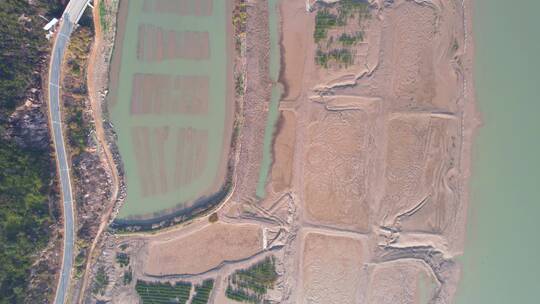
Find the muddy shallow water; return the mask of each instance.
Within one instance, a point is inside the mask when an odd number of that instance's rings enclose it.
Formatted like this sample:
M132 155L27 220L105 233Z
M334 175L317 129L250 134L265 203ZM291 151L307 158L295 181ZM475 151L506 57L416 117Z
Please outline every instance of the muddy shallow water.
M131 218L152 217L190 206L198 198L212 194L220 188L224 180L232 123L233 104L231 99L230 30L230 3L226 1L185 1L179 6L177 1L132 0L120 3L118 32L112 66L109 105L110 118L118 135L118 144L126 175L127 199L119 214L120 219Z
M267 124L265 130L264 138L263 155L257 188L256 196L263 198L265 195L265 188L273 158L272 155L272 141L275 131L275 127L279 117L278 108L283 89L277 81L279 75L281 62L280 57L279 41L278 8L279 0L268 0L269 12L270 51L270 77L273 83L271 98L268 108Z

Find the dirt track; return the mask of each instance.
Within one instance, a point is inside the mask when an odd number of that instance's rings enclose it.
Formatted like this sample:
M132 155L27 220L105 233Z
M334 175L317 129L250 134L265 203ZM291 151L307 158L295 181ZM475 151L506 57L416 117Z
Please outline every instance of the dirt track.
M95 262L94 257L96 247L101 238L103 231L107 228L118 197L120 184L118 171L103 126L102 98L99 94L106 88L107 78L107 71L108 63L104 61L102 56L107 53L100 22L100 12L97 8L93 10L94 28L94 41L89 59L87 79L89 96L93 114L96 134L95 135L100 147L103 152L99 154L105 157L101 160L110 171L111 181L111 196L104 214L100 214L101 220L96 237L92 243L88 252L88 259L82 280L79 301L82 301L90 276L90 269L93 262ZM94 2L95 7L99 7L101 1L105 0L99 0Z

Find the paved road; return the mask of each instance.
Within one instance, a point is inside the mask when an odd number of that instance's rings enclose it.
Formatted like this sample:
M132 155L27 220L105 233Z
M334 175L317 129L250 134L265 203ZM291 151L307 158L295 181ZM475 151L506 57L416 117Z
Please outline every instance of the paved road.
M70 280L73 261L73 251L75 238L74 227L73 200L68 160L65 145L65 141L62 130L60 99L60 81L62 61L68 44L70 35L83 12L89 0L72 0L66 7L55 38L49 69L49 107L53 138L56 154L59 177L61 185L64 215L64 245L62 266L60 277L55 296L55 304L61 304L65 303Z

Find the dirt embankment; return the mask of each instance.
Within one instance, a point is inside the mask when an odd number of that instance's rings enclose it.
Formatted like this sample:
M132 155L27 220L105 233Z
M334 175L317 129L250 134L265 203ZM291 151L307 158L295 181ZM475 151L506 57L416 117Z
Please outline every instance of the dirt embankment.
M240 133L240 144L239 159L236 170L236 187L233 199L238 201L255 199L255 195L263 152L263 141L267 117L267 111L270 100L271 90L271 83L269 71L270 53L270 44L268 26L268 4L263 1L255 1L247 5L246 44L245 55L247 68L244 79L245 91L242 116L242 123Z
M97 249L103 241L102 234L108 225L113 211L123 193L123 179L119 172L120 165L117 151L114 141L114 134L107 120L106 109L103 98L107 95L108 65L112 51L115 34L116 13L118 1L101 0L94 3L97 9L93 9L93 40L87 45L86 56L83 63L86 77L79 79L87 85L88 91L85 107L90 117L92 131L91 136L91 147L85 152L87 157L82 157L76 164L79 187L75 187L80 194L82 212L77 215L83 218L84 226L80 229L84 233L88 233L90 237L85 237L80 255L84 254L86 260L76 264L78 280L75 287L73 297L77 301L82 301L89 281L92 277L92 269ZM100 190L96 194L96 188Z

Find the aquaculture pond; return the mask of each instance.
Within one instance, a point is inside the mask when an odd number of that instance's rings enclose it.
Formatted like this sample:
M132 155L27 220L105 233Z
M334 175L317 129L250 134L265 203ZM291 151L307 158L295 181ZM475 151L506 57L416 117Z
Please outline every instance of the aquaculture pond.
M117 34L111 72L111 81L108 107L111 121L118 136L117 143L124 168L127 187L127 198L119 214L119 219L148 219L188 209L200 203L222 189L226 173L226 165L232 127L233 103L231 96L230 23L230 1L215 0L121 0L119 9Z

